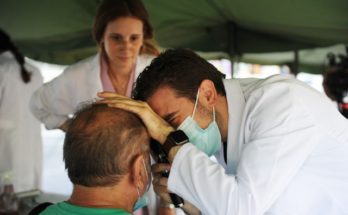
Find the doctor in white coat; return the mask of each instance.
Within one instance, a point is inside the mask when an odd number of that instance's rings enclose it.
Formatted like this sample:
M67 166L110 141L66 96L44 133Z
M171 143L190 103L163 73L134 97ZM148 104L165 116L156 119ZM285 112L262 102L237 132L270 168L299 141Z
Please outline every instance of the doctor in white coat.
M59 76L39 89L33 96L31 100L31 109L34 115L49 129L59 128L65 131L69 124L71 115L75 112L79 105L84 102L93 100L98 92L104 91L115 92L121 95L130 96L133 84L137 77L158 53L157 49L152 45L151 41L153 37L153 29L147 12L141 0L103 0L99 7L95 19L93 31L93 35L99 47L99 51L96 55L83 60L69 67ZM156 210L155 205L155 194L150 196L150 211Z
M239 79L223 80L216 68L189 50L168 50L156 58L137 81L134 91L135 98L146 102L136 101L110 93L99 94L109 106L121 108L138 114L144 121L152 137L168 146L168 140L177 138L175 129L182 129L186 134L190 142L178 145L173 144L168 148L168 154L171 165L156 164L153 168L155 191L169 204L168 190L178 194L191 203L203 214L216 215L230 214L249 215L325 215L348 214L348 122L336 109L326 97L303 83L291 77L273 76L266 79ZM169 179L162 178L159 173L166 169L170 169ZM212 161L208 156L215 156L217 162ZM188 214L199 213L192 209Z
M59 76L39 89L33 96L31 102L31 109L35 116L49 129L59 128L65 131L69 121L69 115L73 114L80 103L96 98L96 92L105 91L116 92L121 95L130 96L133 84L136 78L158 53L155 47L150 43L153 36L153 29L150 23L147 12L141 1L137 0L127 1L123 1L104 0L99 7L95 19L93 31L93 36L99 46L99 51L96 55L83 60L69 67Z
M32 93L42 85L43 79L37 68L25 62L25 59L12 42L7 34L0 29L0 174L11 172L15 192L22 192L40 188L42 169L42 147L40 123L31 113L29 107L29 101Z

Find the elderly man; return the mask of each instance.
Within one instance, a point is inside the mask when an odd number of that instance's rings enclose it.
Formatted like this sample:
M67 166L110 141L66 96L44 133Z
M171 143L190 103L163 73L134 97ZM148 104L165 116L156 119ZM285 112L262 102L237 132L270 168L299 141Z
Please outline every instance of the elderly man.
M301 215L326 215L347 214L348 208L348 130L348 121L341 115L327 98L294 78L279 76L273 76L266 79L239 79L223 80L216 68L190 50L168 50L155 59L137 80L134 92L134 100L110 93L98 94L111 106L134 112L142 118L152 137L162 143L172 163L168 180L156 177L154 181L155 189L163 198L168 200L166 186L168 181L168 189L194 204L203 214L218 215L228 214L253 215L269 214L276 215L292 214ZM155 174L171 166L161 164L152 168ZM215 156L217 162L212 161L208 156Z
M66 201L48 207L40 213L44 215L59 214L117 214L121 215L132 214L135 204L147 190L150 180L149 137L146 129L140 119L133 114L122 110L108 107L102 104L97 104L87 106L76 113L67 131L64 146L64 160L68 175L74 186L70 198Z

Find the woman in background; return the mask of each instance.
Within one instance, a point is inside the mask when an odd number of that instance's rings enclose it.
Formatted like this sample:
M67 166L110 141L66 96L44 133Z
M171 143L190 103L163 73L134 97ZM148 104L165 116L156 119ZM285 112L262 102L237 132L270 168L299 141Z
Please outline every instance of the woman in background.
M59 128L65 131L69 121L69 117L75 110L79 103L92 99L96 97L97 92L106 91L115 92L122 95L130 96L133 84L138 75L150 62L158 53L155 47L150 43L153 36L153 29L150 23L148 14L144 6L140 0L106 0L101 3L98 9L95 19L93 31L94 38L98 44L99 50L97 54L70 66L59 76L39 89L32 97L31 106L32 111L37 118L49 129Z
M11 172L15 192L19 192L28 191L40 188L42 169L42 147L40 123L31 113L29 107L29 103L32 93L42 85L43 79L38 69L33 66L26 63L24 57L18 50L9 37L4 31L0 29L0 138L0 173L3 174L7 172Z
M141 0L104 0L98 8L94 23L93 36L98 45L99 50L97 54L68 67L62 74L50 82L41 87L33 96L31 102L31 109L35 116L49 129L53 129L58 128L64 131L67 129L69 122L69 116L74 113L80 103L96 98L97 93L103 91L108 91L123 95L130 97L133 84L137 77L158 53L157 49L152 45L153 29L150 23L148 14ZM148 204L150 214L155 214L156 206L156 197L151 187L151 191L146 194L148 198L140 198L134 209L135 210ZM138 210L137 214L146 213ZM147 199L150 201L143 201Z

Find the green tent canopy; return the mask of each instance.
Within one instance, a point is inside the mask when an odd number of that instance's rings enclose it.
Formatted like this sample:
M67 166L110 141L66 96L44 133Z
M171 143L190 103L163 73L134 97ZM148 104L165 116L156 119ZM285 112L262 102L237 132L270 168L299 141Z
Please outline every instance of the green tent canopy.
M226 57L239 61L264 64L278 64L291 63L297 58L301 71L320 73L325 60L326 52L345 53L344 44L348 44L348 1L343 0L193 0L143 0L148 11L155 29L155 37L159 45L164 48L191 48L212 58ZM96 52L96 45L91 35L94 16L99 0L48 0L44 1L32 0L1 0L0 5L0 27L9 33L24 54L37 60L61 64L71 64Z

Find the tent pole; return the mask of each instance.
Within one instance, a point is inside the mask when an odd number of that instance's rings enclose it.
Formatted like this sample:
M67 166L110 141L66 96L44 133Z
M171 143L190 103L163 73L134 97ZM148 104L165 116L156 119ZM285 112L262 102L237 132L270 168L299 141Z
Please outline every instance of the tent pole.
M228 32L227 30L228 38L228 46L227 51L230 57L231 67L231 78L235 77L234 76L234 61L237 55L238 55L237 44L237 26L235 22L229 21L228 23L227 21L227 26Z
M297 48L294 52L294 60L293 73L295 76L296 77L299 72L299 52Z
M233 58L238 54L237 50L236 37L237 32L237 27L235 23L230 21L227 23L227 27L228 31L227 30L228 38L228 45L227 50L228 54Z
M232 79L233 77L234 79L234 59L233 61L230 57L231 67L231 75L230 73Z

